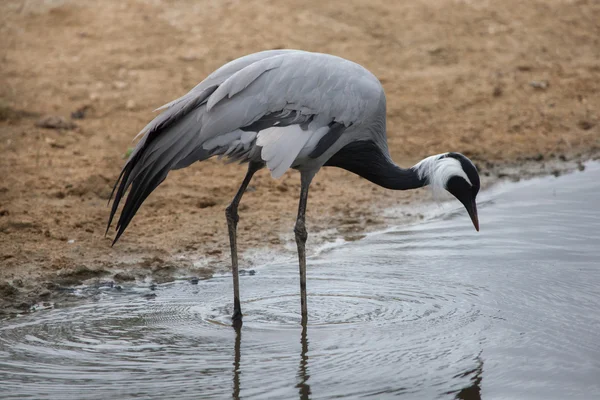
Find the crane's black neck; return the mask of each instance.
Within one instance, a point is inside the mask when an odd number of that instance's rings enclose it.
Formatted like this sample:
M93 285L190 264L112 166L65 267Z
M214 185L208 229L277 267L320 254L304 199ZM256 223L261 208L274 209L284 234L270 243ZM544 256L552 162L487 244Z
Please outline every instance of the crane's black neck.
M378 185L389 189L400 190L415 189L426 185L426 180L419 177L417 171L411 168L407 169L400 168L392 161L387 153L387 149L383 150L372 141L360 141L350 143L344 147L329 159L324 166L335 166L352 172Z

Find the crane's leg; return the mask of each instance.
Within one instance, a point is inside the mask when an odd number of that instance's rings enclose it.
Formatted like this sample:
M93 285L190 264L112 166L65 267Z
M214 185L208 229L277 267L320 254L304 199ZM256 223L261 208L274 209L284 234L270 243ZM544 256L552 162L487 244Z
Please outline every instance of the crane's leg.
M301 189L298 213L296 223L294 229L297 246L298 250L300 279L301 305L302 325L305 325L307 321L307 305L306 282L306 258L305 245L307 238L307 231L305 225L305 215L307 203L309 186L315 173L301 172Z
M234 291L234 311L232 317L233 321L241 322L242 316L239 291L239 282L236 232L237 230L237 224L239 220L238 212L238 206L245 191L254 174L263 167L264 164L250 161L247 173L237 193L230 204L226 209L226 216L228 227L230 243L232 264L233 285Z

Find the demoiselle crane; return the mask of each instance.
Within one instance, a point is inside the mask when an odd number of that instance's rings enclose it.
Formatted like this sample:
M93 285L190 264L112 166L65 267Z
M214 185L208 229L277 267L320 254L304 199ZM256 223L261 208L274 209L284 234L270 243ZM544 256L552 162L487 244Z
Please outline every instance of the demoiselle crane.
M397 166L390 158L386 137L386 98L381 84L375 76L361 65L332 55L293 50L271 50L248 55L232 61L219 68L185 95L159 108L164 111L156 117L139 133L141 137L121 172L113 190L115 195L108 223L107 232L125 192L130 189L116 227L117 232L113 245L118 240L147 196L164 180L170 170L183 168L216 155L242 163L248 163L248 170L238 191L226 211L230 243L234 294L233 321L241 321L236 235L239 203L253 175L266 165L274 178L279 178L291 167L301 173L300 201L294 230L299 259L302 322L307 322L306 275L306 239L305 214L310 182L322 166L332 166L345 169L387 189L404 190L431 185L434 191L447 190L464 205L475 227L479 231L476 201L480 180L474 164L462 154L453 152L429 156L407 170Z

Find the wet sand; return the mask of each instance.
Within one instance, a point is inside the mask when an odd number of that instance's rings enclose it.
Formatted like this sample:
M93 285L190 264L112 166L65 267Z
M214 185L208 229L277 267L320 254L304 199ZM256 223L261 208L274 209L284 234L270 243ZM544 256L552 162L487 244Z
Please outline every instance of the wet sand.
M0 151L0 313L26 310L38 301L60 299L60 288L90 279L121 281L146 279L162 283L177 276L207 276L228 266L228 246L224 210L242 179L246 168L211 160L171 174L167 180L149 197L116 247L110 247L111 237L104 237L108 197L135 134L153 117L153 109L185 93L221 64L248 53L271 48L296 48L337 54L366 66L381 79L388 97L388 138L393 159L408 167L427 155L459 150L477 163L487 186L499 178L516 178L577 167L577 162L599 155L600 143L600 5L593 1L546 1L490 3L422 0L411 2L364 1L324 2L261 1L235 2L81 2L56 0L42 3L6 0L0 6ZM308 210L309 247L341 237L352 241L366 232L396 222L383 217L380 210L430 198L426 190L402 193L387 191L344 171L324 168L312 184ZM291 170L279 181L262 171L255 177L240 209L239 242L242 268L251 266L257 249L265 260L272 255L293 254L293 231L299 188L299 175Z

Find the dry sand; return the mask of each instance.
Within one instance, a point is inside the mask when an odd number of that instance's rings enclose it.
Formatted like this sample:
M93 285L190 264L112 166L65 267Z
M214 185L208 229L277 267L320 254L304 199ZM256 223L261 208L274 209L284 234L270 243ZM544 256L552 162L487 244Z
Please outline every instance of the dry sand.
M388 97L388 137L393 158L406 167L427 155L458 150L475 160L487 184L507 170L516 177L528 172L523 163L542 171L554 168L554 159L582 160L597 155L600 148L600 1L514 1L424 0L402 1L213 1L181 0L79 1L3 0L0 4L0 306L0 314L26 309L40 300L56 299L61 287L91 279L123 281L147 278L160 282L181 275L207 276L228 266L228 246L224 210L245 174L245 168L211 160L171 174L167 180L150 196L117 246L110 247L111 237L104 238L108 197L132 138L153 116L152 109L182 95L223 63L248 53L273 48L295 48L336 54L365 65L381 79ZM358 238L364 231L390 224L380 210L426 197L424 190L402 194L381 189L345 171L324 168L313 183L308 212L309 246L337 237ZM265 259L274 254L293 254L292 234L299 188L298 174L292 171L276 182L264 170L257 175L242 203L239 236L240 251L260 248ZM250 263L247 251L241 261L242 268Z

